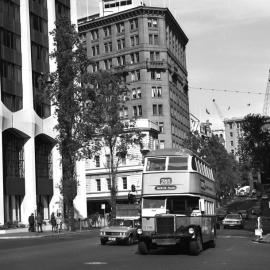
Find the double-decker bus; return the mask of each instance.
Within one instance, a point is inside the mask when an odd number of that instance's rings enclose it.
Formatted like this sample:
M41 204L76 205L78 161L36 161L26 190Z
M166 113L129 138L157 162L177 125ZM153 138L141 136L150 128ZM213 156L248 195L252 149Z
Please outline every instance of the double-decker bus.
M211 167L205 161L187 149L163 149L159 150L150 151L145 157L142 185L141 216L142 220L142 226L137 231L139 241L138 246L139 253L146 254L153 248L160 246L180 246L186 244L191 254L197 255L202 251L204 244L208 242L210 247L215 247L216 233L216 217L215 213L216 203L216 185Z

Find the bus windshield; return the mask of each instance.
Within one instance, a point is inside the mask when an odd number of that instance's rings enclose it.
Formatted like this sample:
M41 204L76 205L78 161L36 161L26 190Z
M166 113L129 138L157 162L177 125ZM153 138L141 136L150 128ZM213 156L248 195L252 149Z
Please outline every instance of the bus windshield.
M163 158L148 158L147 163L146 171L165 171L166 158L165 157Z
M144 198L143 203L143 208L165 208L166 204L166 198L155 198L151 197L153 198Z
M188 168L188 158L186 157L169 157L168 171L169 170L187 170Z

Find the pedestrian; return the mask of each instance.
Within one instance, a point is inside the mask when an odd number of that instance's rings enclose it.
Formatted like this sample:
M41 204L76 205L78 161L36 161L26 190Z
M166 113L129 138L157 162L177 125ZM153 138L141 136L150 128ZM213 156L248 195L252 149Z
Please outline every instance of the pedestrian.
M42 228L43 220L41 213L38 213L37 216L37 220L36 218L37 222L37 231L39 232L43 232Z
M52 228L52 232L56 232L56 227L57 223L56 225L56 219L54 213L55 212L52 212L50 221Z
M34 232L35 230L35 220L33 212L29 217L28 220L29 224L29 228L28 231L30 232Z
M62 229L62 220L61 213L57 213L56 222L57 232L59 233Z

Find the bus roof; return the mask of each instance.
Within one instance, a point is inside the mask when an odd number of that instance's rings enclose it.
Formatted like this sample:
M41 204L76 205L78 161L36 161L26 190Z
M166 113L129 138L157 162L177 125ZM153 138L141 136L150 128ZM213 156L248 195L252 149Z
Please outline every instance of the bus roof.
M144 156L147 157L164 156L175 156L182 155L186 156L191 155L197 156L193 152L189 150L184 148L178 149L166 148L168 149L159 149L150 151Z

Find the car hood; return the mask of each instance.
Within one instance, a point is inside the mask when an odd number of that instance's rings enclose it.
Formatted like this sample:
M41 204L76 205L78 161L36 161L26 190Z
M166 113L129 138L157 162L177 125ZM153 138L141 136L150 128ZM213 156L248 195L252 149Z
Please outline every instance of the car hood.
M100 231L105 232L125 232L134 228L130 227L122 226L109 226L111 227L106 227L101 229Z

